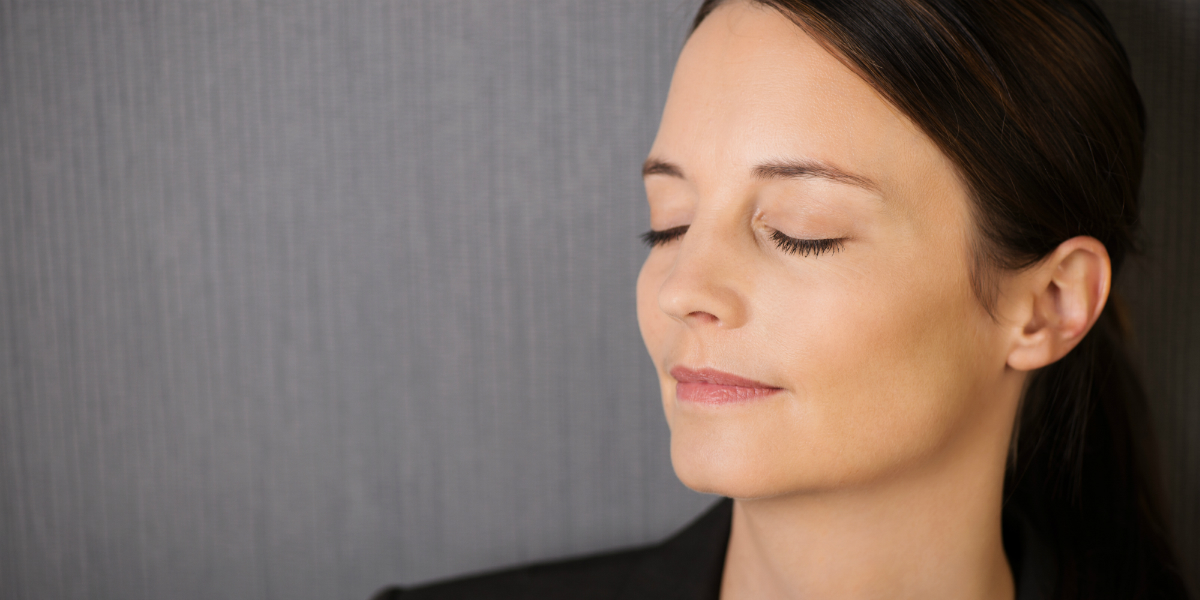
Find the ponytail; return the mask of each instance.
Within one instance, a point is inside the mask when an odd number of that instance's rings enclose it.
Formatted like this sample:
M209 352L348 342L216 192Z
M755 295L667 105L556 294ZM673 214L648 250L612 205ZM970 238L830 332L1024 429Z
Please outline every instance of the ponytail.
M1145 393L1127 352L1129 330L1119 298L1113 297L1090 333L1068 355L1031 376L1015 430L1006 486L1006 501L1032 520L1054 550L1058 563L1059 600L1088 600L1100 598L1184 598L1188 595L1168 540L1161 483Z

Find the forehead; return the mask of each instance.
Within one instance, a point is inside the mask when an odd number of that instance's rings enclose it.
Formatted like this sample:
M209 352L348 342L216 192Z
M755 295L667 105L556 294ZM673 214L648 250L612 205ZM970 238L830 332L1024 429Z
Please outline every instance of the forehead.
M864 81L793 22L772 9L736 0L722 5L705 20L689 39L678 61L653 154L681 163L697 177L714 177L728 170L745 171L765 161L793 158L813 158L851 169L880 182L881 186L905 185L906 172L945 168L945 162L931 141Z

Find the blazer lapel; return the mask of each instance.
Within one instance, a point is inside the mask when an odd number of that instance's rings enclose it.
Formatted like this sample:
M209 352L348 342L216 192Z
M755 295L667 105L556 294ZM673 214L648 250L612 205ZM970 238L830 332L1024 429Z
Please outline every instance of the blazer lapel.
M646 552L633 568L618 598L622 600L718 600L726 550L731 528L732 500L723 499L678 534Z

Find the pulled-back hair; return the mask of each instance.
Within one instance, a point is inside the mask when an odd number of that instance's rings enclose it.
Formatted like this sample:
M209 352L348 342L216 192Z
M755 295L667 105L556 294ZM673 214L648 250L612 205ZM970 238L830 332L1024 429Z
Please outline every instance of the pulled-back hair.
M1135 250L1145 122L1143 107L1123 48L1100 10L1089 0L751 0L778 10L815 38L925 132L955 166L969 190L974 225L971 278L976 297L990 313L995 308L998 274L1034 265L1071 237L1092 236L1104 244L1111 258L1114 278L1127 255ZM1185 598L1187 594L1169 540L1159 473L1144 391L1127 353L1129 330L1117 297L1110 300L1096 325L1069 355L1031 375L1015 426L1005 487L1005 516L1018 509L1050 543L1057 559L1059 599ZM695 28L724 0L705 0L694 21Z

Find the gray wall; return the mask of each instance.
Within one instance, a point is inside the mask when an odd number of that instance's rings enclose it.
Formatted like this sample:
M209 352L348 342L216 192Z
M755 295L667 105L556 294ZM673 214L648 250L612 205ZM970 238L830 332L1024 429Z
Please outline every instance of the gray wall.
M674 59L694 6L685 0L135 1L0 0L0 597L18 599L101 598L361 598L388 582L415 582L470 570L645 541L665 535L712 501L681 488L672 475L654 378L636 329L632 284L644 252L634 238L647 224L637 168L652 139ZM1178 533L1192 569L1200 568L1200 210L1200 66L1200 0L1110 0L1104 3L1128 45L1153 118L1145 216L1149 254L1122 283L1135 311L1168 465Z

